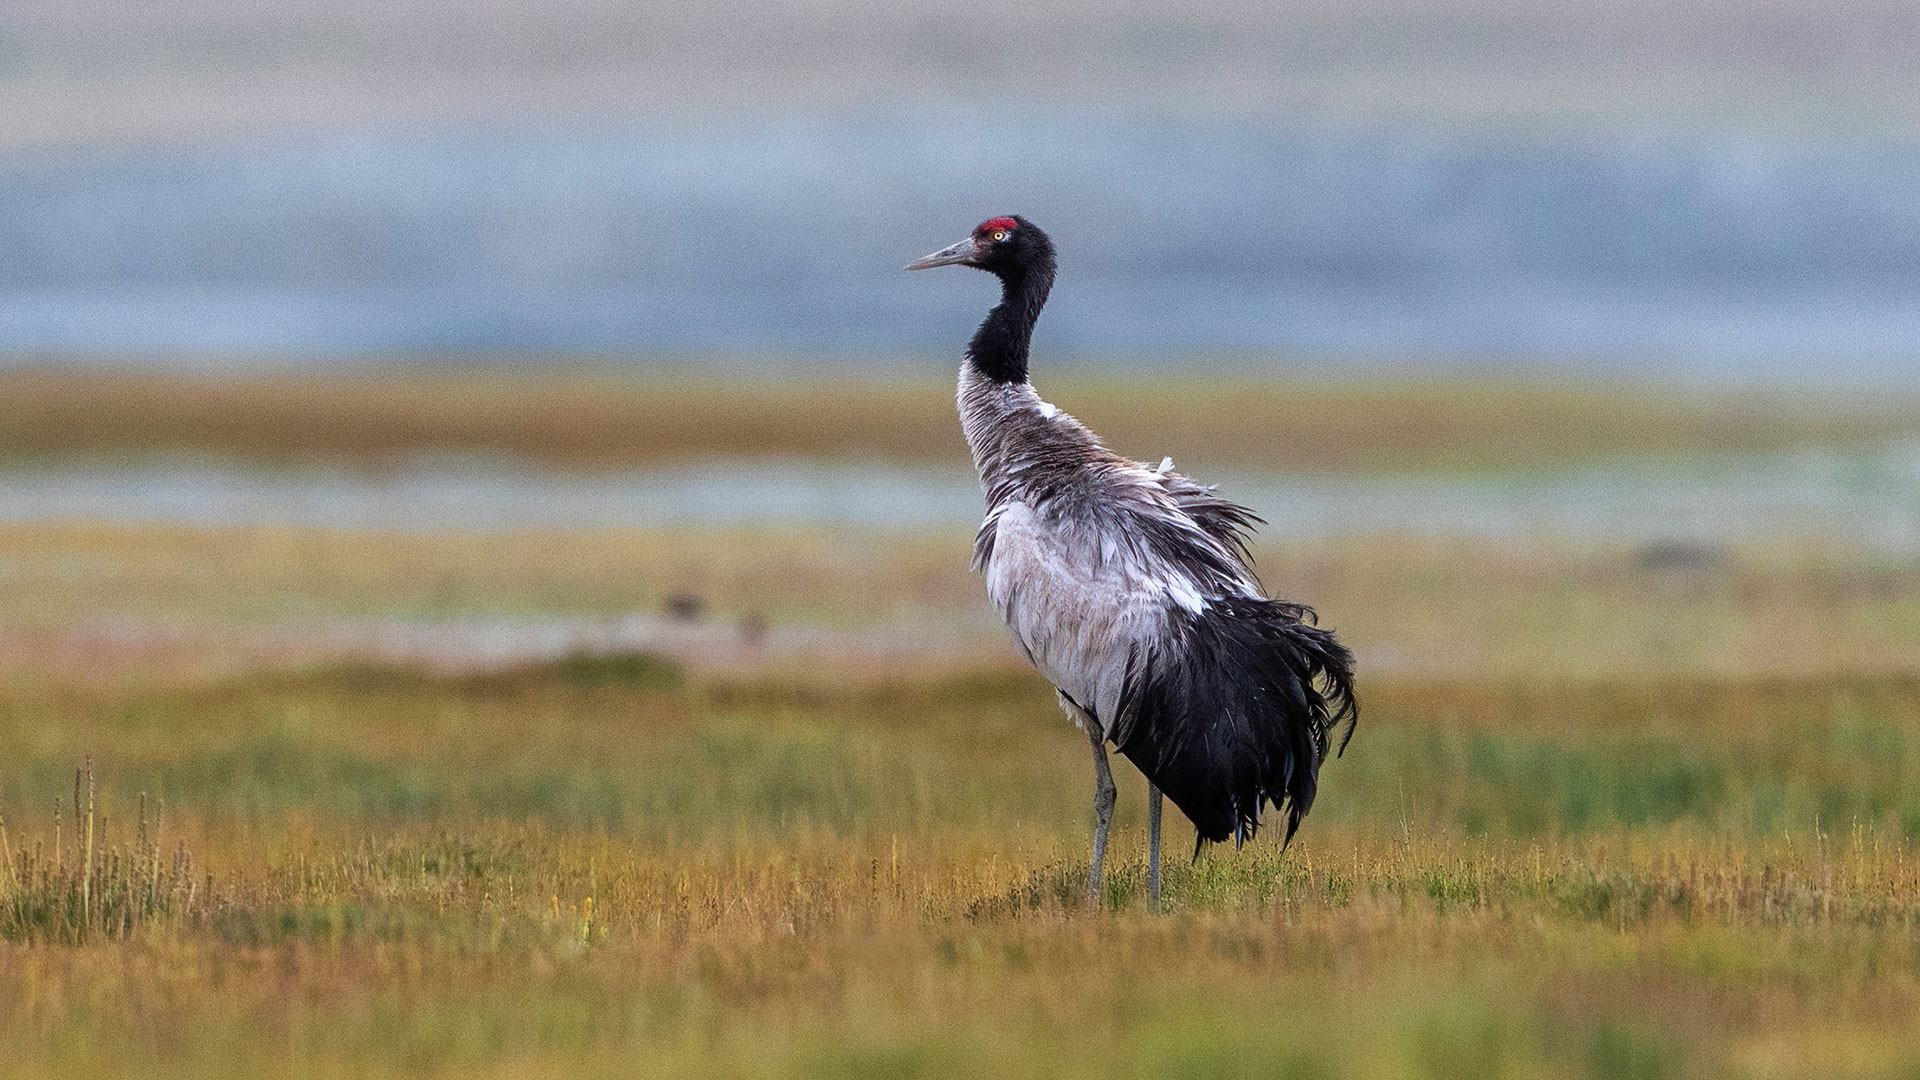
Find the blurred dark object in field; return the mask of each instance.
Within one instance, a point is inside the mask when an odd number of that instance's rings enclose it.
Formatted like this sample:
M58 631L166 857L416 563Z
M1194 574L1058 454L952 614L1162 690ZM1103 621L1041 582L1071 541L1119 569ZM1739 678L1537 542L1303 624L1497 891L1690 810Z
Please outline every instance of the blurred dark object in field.
M1729 554L1722 543L1682 540L1660 540L1647 543L1639 549L1635 561L1637 567L1646 572L1691 574L1720 572L1728 568Z
M704 617L706 610L706 603L703 598L695 594L680 591L669 596L664 604L664 610L669 619L679 622L697 622Z
M769 626L767 617L762 613L756 611L747 613L739 621L741 643L750 647L757 647L765 642Z
M1674 591L1700 591L1725 580L1733 562L1725 545L1715 542L1679 539L1651 540L1642 545L1635 554L1634 565L1637 570L1651 578L1663 588Z

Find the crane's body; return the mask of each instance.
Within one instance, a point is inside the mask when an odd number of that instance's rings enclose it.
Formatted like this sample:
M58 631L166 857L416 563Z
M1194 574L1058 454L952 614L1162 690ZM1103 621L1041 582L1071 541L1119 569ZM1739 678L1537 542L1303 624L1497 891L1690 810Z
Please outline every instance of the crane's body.
M1157 900L1159 799L1162 791L1194 822L1200 840L1245 840L1256 832L1264 804L1285 805L1289 839L1312 803L1332 727L1353 715L1349 654L1328 631L1312 625L1310 609L1263 596L1244 541L1258 517L1162 464L1156 468L1114 454L1077 420L1042 399L1026 378L1027 343L1053 281L1053 250L1045 234L1021 218L995 218L983 224L972 237L909 267L966 264L1000 275L1005 295L977 331L961 367L957 397L962 427L983 487L988 511L975 543L974 563L1020 650L1055 687L1066 710L1087 730L1096 763L1096 830L1090 885L1096 902L1114 791L1104 745L1110 742L1140 769L1150 783L1150 890Z

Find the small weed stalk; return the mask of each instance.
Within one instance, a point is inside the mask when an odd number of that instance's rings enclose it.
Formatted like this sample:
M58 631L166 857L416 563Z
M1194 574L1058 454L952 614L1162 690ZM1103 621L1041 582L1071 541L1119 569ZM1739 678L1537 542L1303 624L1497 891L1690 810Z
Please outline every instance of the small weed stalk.
M182 841L168 865L162 865L159 820L149 821L143 793L135 833L127 850L111 843L89 756L76 774L73 799L74 861L70 867L62 843L61 809L56 804L51 861L39 841L16 852L5 822L0 820L0 940L74 945L129 937L137 932L177 927L193 916L194 873L192 860Z

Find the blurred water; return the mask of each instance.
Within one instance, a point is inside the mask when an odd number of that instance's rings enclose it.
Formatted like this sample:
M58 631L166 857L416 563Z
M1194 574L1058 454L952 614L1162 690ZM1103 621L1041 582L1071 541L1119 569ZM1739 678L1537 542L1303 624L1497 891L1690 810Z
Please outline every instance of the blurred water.
M216 460L19 466L0 471L0 521L88 520L222 526L280 525L383 530L822 525L888 529L971 528L983 506L975 480L964 468L767 461L714 461L600 474L546 473L497 460L425 459L405 468L374 473L341 469L250 470ZM1857 454L1809 452L1685 460L1633 460L1567 470L1453 476L1420 474L1362 478L1250 473L1205 476L1270 520L1264 536L1303 537L1389 532L1498 537L1554 537L1580 541L1683 541L1824 540L1898 551L1920 551L1920 446L1904 446Z
M897 267L998 211L1022 211L1048 228L1061 245L1066 273L1041 330L1044 351L1129 359L1206 352L1663 372L1740 379L1904 379L1920 348L1920 148L1895 137L1810 139L1725 131L1560 133L1409 126L1318 127L1255 117L1128 112L1074 114L908 108L826 114L734 113L653 123L352 128L324 136L0 156L0 352L215 359L429 356L455 361L526 352L777 355L821 362L849 355L949 358L993 293L981 275L901 275Z

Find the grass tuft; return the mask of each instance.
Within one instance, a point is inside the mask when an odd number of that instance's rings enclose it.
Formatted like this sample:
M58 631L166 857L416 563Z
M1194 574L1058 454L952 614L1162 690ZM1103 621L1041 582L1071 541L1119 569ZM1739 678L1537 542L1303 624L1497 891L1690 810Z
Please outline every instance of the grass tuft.
M26 943L78 945L183 930L207 905L210 883L196 880L194 860L182 840L170 853L163 849L158 806L150 822L146 794L140 796L134 829L122 842L115 842L106 830L106 815L99 805L91 756L75 774L73 803L74 837L71 862L65 849L56 807L51 849L40 839L16 853L4 819L0 817L0 939Z

